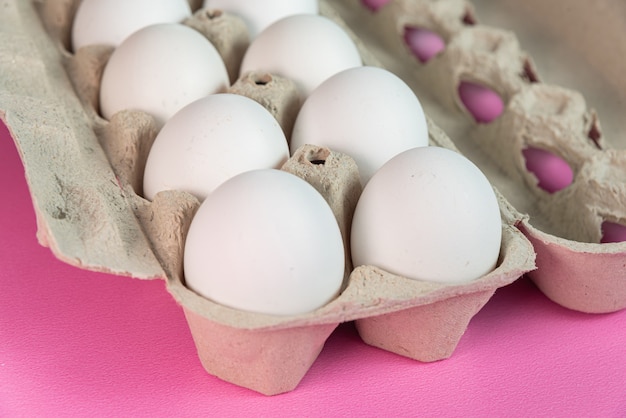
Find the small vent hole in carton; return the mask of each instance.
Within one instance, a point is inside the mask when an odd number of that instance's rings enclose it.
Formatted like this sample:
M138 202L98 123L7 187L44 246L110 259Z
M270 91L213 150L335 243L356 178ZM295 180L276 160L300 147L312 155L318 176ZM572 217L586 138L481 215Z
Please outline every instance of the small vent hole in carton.
M602 234L601 243L606 243L621 242L626 241L626 225L621 224L616 222L604 221L601 226L601 230Z
M325 165L326 161L330 155L330 151L326 148L320 148L315 150L311 150L306 157L309 162L314 165Z
M420 62L425 63L443 51L446 46L444 39L440 35L435 32L425 28L406 26L404 29L404 41L414 55Z
M477 123L490 123L501 115L504 109L504 103L502 98L497 92L486 86L476 83L462 80L458 87L458 95L461 101L469 113L470 113Z
M521 74L520 75L522 79L530 83L537 83L539 82L539 78L537 74L537 72L532 63L529 59L525 59Z
M591 123L590 128L587 135L588 137L598 149L603 149L600 143L602 134L599 122L596 113L592 114L592 119Z
M468 26L472 26L476 24L477 22L472 10L469 8L467 8L464 13L461 20L464 25Z
M214 20L219 18L223 15L223 11L219 9L206 9L204 12L205 16L210 20Z
M526 169L534 175L538 180L538 187L549 193L554 193L567 187L573 182L574 174L572 169L565 160L553 153L544 149L535 147L528 147L522 151L525 161Z
M254 83L259 86L264 86L270 84L273 80L271 74L265 73L264 74L260 74L254 77Z

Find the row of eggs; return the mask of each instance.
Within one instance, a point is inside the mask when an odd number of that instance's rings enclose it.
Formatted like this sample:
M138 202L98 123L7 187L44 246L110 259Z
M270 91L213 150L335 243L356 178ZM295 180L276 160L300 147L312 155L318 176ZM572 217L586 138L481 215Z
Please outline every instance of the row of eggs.
M238 309L276 315L290 315L312 311L336 297L344 282L345 252L350 251L354 265L373 265L413 279L457 283L478 279L495 267L500 250L501 224L498 202L491 185L479 169L462 155L444 148L428 147L427 121L417 96L400 78L381 68L362 66L358 50L348 35L332 21L314 13L296 14L276 20L255 34L241 64L241 74L255 70L274 73L294 81L303 99L292 132L284 132L274 117L261 105L248 97L222 92L229 84L224 64L214 46L196 30L177 23L155 23L136 30L118 43L104 70L101 83L100 110L105 119L124 109L142 110L154 116L161 127L148 156L144 176L144 196L151 201L159 191L177 189L194 194L202 203L191 224L185 245L184 264L186 286L215 302ZM319 145L351 156L357 164L363 189L353 217L349 250L346 246L330 206L311 184L279 169L294 151L306 144ZM83 9L94 0L84 0L76 15L75 32ZM74 35L74 47L80 44Z

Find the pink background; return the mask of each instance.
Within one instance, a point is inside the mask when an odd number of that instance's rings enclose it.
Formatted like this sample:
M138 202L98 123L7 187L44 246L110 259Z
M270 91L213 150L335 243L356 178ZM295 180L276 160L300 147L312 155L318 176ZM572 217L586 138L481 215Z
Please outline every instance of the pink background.
M4 125L0 128L0 417L33 416L296 416L504 416L626 416L626 311L604 315L585 315L561 308L544 297L528 280L522 279L501 290L473 320L451 359L425 365L363 344L350 324L343 325L331 336L315 364L295 391L270 398L218 380L202 370L181 310L164 288L162 280L145 281L79 270L56 260L49 250L37 245L35 218L20 159Z

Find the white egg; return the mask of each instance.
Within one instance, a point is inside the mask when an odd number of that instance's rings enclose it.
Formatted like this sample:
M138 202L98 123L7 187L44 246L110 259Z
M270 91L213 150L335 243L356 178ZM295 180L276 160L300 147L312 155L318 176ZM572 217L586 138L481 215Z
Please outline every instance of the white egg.
M146 27L132 34L113 52L103 72L100 91L100 110L104 118L108 119L115 113L122 110L141 110L153 115L160 126L176 112L193 101L209 94L224 91L229 85L229 80L224 62L214 46L198 32L182 24L158 24Z
M116 47L127 37L137 30L150 25L160 23L172 23L181 22L186 18L191 16L191 11L187 0L83 0L79 3L73 23L72 30L72 44L75 51L81 47L94 44L110 45Z
M185 280L188 287L214 302L245 311L277 315L289 315L305 313L323 306L337 295L341 287L344 273L344 248L340 231L332 211L322 196L307 182L291 174L278 170L266 169L245 172L223 183L202 203L192 221L185 244L184 263Z
M288 159L289 153L286 138L278 122L265 108L255 101L243 96L232 94L214 94L193 102L174 115L164 126L156 137L147 159L144 176L144 196L151 200L159 191L176 189L187 191L202 200L227 179L247 170L266 168L278 168Z
M252 41L244 56L239 74L244 74L250 71L264 71L276 74L294 80L304 98L327 78L343 70L363 65L356 46L348 34L334 22L324 16L308 14L286 17L270 25Z
M236 15L242 18L248 27L250 38L253 39L268 26L276 21L288 16L299 14L317 14L319 9L317 0L266 0L262 2L258 2L247 0L204 0L203 7L205 8L222 10Z
M390 272L413 279L446 283L461 283L479 278L493 270L497 262L500 250L502 229L498 202L492 187L481 171L469 160L460 154L447 149L436 147L423 147L408 150L398 155L382 166L365 187L355 209L351 233L351 252L354 265L374 265Z
M351 156L357 164L361 178L362 184L366 184L374 173L386 162L394 156L408 149L428 145L428 129L426 119L420 102L409 86L393 73L380 68L365 66L345 70L330 77L316 88L305 101L296 119L290 142L290 148L292 153L304 144L320 145Z

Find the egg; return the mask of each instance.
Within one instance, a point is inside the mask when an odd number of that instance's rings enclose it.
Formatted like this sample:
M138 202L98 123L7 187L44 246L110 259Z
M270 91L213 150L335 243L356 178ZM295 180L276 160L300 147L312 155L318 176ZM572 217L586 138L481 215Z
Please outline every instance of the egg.
M394 156L408 149L428 145L428 131L426 118L419 100L409 86L392 72L376 67L364 66L345 70L330 77L314 90L305 101L297 116L290 140L290 148L292 153L304 144L323 146L351 156L358 166L362 184L366 184L374 173L386 162Z
M242 18L248 27L250 38L254 38L267 27L276 21L288 16L299 14L317 14L319 9L317 0L266 0L262 3L246 0L204 0L203 7L205 8L222 10L236 15Z
M289 158L289 151L284 133L276 120L262 105L244 96L226 93L212 95L196 100L179 111L165 124L157 136L149 152L144 173L143 192L147 199L152 200L159 191L175 189L189 192L201 200L207 197L213 190L227 179L247 170L263 168L278 168Z
M490 123L501 115L504 110L504 102L498 93L488 87L475 83L467 81L463 81L459 84L458 91L459 97L464 106L473 117L477 123Z
M103 72L100 91L100 111L104 118L109 119L115 113L122 110L140 110L151 114L160 127L177 111L193 101L209 94L224 91L230 84L225 64L214 46L200 33L184 25L172 23L152 25L135 32L114 50Z
M185 245L184 256L184 272L186 285L197 293L217 303L241 310L274 315L294 315L313 311L335 298L341 288L344 274L344 248L340 231L332 211L322 196L307 182L287 172L270 169L247 171L224 182L202 203L191 223Z
M443 283L463 283L480 278L494 269L498 259L501 243L501 220L498 203L494 190L485 176L470 160L458 153L444 148L432 146L407 150L393 158L380 168L365 187L355 209L351 231L351 252L354 265L373 265L395 274L412 279Z
M95 44L102 44L116 47L126 38L137 30L150 25L160 23L172 23L181 22L186 18L191 16L191 10L187 0L81 0L79 4L73 22L71 36L74 51L84 46Z
M299 89L302 97L306 97L314 89L325 80L340 71L362 65L358 49L348 34L339 26L328 18L319 15L303 14L283 18L269 26L252 41L245 54L241 65L240 74L244 74L252 71L262 71L276 74L293 80Z

